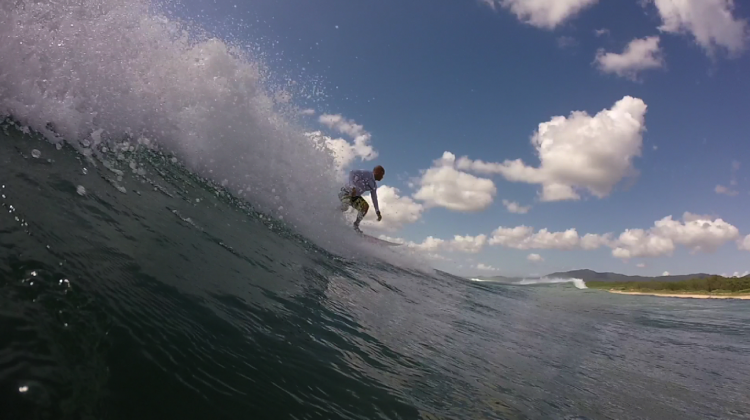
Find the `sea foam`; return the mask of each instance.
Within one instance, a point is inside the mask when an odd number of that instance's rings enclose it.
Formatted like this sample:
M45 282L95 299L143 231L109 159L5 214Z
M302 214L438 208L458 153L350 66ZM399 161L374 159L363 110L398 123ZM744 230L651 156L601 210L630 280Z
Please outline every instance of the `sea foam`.
M173 21L155 12L149 1L87 0L33 1L21 0L0 4L0 115L10 116L16 123L40 133L53 143L68 143L85 155L123 173L138 171L138 164L122 157L140 148L158 148L178 157L181 164L247 198L257 209L278 217L312 237L339 237L346 228L336 211L336 193L341 180L330 152L314 146L297 119L293 91L267 84L269 70L259 55L203 34L199 28ZM304 81L289 81L289 87Z

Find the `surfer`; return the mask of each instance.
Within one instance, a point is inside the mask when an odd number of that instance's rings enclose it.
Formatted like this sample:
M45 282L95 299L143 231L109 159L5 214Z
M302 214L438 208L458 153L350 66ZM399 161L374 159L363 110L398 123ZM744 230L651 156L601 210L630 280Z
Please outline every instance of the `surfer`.
M377 185L376 181L381 181L385 173L384 167L378 165L372 171L364 170L352 170L349 174L348 184L340 189L338 196L342 204L341 211L346 211L351 206L358 212L357 217L353 225L357 232L362 233L359 227L360 222L365 216L369 209L369 203L361 196L369 190L377 216L377 220L381 221L382 217L379 209L377 195Z

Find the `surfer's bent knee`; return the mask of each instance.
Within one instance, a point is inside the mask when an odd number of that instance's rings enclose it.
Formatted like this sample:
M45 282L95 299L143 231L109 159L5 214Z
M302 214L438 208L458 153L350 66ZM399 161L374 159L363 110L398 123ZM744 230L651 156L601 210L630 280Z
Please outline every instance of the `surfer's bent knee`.
M365 201L362 197L358 197L355 202L354 206L357 210L363 214L367 213L369 209L369 205L366 200Z

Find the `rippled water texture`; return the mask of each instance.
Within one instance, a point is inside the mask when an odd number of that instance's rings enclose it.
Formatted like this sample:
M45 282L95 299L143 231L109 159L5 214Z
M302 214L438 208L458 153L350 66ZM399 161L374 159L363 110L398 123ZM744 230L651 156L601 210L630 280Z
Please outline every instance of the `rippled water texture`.
M336 256L270 219L156 152L144 152L138 159L139 169L118 181L117 174L99 164L95 166L69 147L58 150L50 143L11 129L0 136L0 404L4 418L97 419L374 419L498 419L677 419L748 418L750 414L750 326L748 302L704 301L625 296L577 288L572 284L512 286L472 282L449 276Z

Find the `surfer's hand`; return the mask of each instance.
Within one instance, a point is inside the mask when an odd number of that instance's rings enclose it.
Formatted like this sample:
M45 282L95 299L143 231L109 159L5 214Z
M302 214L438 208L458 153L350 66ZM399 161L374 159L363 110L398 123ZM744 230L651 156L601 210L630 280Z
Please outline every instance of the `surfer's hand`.
M379 223L382 219L381 213L378 210L377 215L377 219Z

